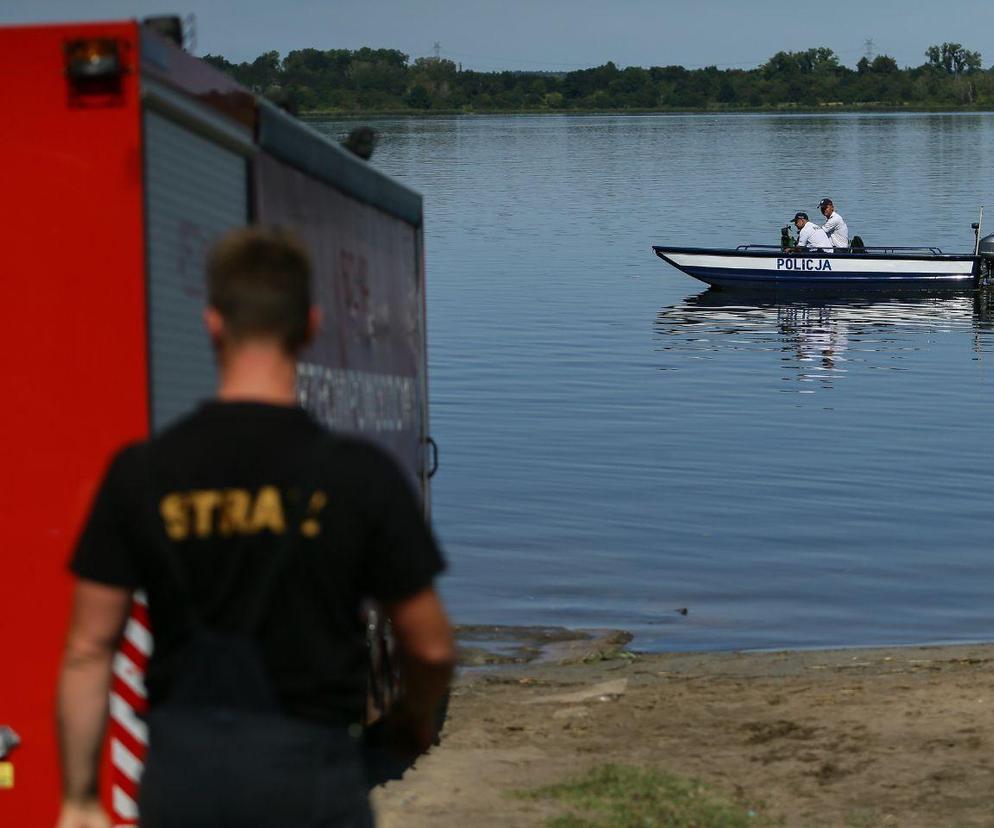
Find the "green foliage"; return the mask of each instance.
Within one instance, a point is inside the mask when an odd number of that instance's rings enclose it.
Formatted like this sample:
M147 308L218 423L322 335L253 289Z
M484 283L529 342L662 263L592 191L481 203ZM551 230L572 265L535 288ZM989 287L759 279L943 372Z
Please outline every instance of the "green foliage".
M891 57L887 55L877 55L870 65L870 71L880 74L896 73L900 71L896 61ZM976 53L979 62L979 53Z
M521 792L517 795L533 799L552 799L566 806L567 812L550 820L548 828L757 828L772 825L754 812L729 802L698 782L653 770L615 765L606 765L594 769L584 777L564 783Z
M413 109L430 109L431 105L431 98L430 94L425 86L419 84L414 86L410 91L405 98L405 102Z
M719 69L713 66L692 70L679 66L627 67L623 69L613 63L571 72L464 71L449 59L422 56L411 61L408 55L396 49L299 49L282 56L271 50L252 61L234 64L221 56L207 55L204 60L232 76L241 83L276 100L293 101L302 111L325 110L354 111L383 110L411 111L604 110L711 110L810 108L829 106L994 107L994 68L983 70L980 53L949 42L928 47L923 65L901 69L890 55L861 59L854 69L842 65L833 51L823 46L795 52L780 51L756 69Z
M950 74L958 75L967 72L979 71L981 67L981 56L979 52L966 50L960 44L944 42L940 45L930 46L925 53L930 68Z
M768 76L780 74L791 76L817 74L825 74L837 71L840 67L837 57L832 50L824 47L819 47L800 52L779 52L775 55L764 65L763 69Z

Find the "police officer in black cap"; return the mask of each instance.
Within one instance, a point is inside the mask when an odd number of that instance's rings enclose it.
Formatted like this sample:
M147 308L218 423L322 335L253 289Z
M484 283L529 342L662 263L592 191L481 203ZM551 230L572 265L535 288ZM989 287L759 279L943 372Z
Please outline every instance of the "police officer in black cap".
M798 211L793 218L793 222L798 231L797 247L791 248L790 252L800 252L814 249L831 252L832 246L830 239L821 228L809 220L808 214Z
M841 215L835 211L834 205L831 199L826 197L819 202L819 209L826 219L822 228L829 237L834 247L839 248L846 248L850 245L848 227Z

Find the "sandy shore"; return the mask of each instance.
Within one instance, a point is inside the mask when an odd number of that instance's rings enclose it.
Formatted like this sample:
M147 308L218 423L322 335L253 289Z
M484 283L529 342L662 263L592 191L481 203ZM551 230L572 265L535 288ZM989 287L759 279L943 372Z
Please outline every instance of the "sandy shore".
M636 655L597 646L560 654L560 661L464 670L456 683L442 743L401 780L377 791L373 798L381 828L419 828L431 826L541 826L560 806L508 796L508 792L557 782L607 761L651 767L699 779L756 812L757 825L817 826L994 826L994 645L957 646L802 652Z

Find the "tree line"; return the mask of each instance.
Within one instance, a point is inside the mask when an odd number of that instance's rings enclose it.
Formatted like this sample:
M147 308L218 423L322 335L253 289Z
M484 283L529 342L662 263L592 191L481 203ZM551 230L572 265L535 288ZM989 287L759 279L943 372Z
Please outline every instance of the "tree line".
M612 63L571 72L472 71L440 56L411 59L398 49L299 49L282 56L274 50L237 65L220 56L208 55L203 58L254 90L295 111L479 111L757 109L838 107L981 108L994 106L994 66L983 70L980 53L951 42L928 47L922 65L902 68L887 54L860 60L853 69L842 64L832 49L821 47L795 52L781 51L754 69L685 68L681 66L619 67Z

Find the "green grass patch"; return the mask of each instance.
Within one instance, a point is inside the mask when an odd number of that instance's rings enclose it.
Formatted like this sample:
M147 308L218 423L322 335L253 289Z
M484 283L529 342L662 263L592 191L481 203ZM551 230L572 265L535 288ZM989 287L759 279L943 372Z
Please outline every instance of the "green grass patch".
M698 781L679 777L656 770L609 764L594 769L583 777L550 786L516 792L521 797L538 800L554 800L565 806L567 812L548 821L548 828L757 828L774 824L747 808L727 800Z

